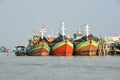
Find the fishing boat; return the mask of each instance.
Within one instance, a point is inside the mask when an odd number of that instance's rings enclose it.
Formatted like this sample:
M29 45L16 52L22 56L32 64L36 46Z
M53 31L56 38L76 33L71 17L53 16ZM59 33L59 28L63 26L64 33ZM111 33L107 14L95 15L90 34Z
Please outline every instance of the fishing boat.
M49 48L48 42L45 36L44 35L45 30L44 25L41 29L40 34L35 34L33 37L33 41L31 38L29 41L29 45L27 47L27 55L32 56L48 56L50 51L50 46Z
M52 55L57 56L72 56L73 55L73 51L74 47L72 42L70 40L65 34L64 29L65 31L64 23L63 21L61 31L58 36L53 42L54 43L52 47Z
M75 47L75 49L74 54L77 55L87 55L92 56L96 55L98 48L98 41L97 43L98 40L99 39L91 34L89 34L89 28L88 23L85 28L86 28L85 32L86 30L86 34L84 35L82 35L82 37L74 41Z
M25 56L26 54L26 47L24 46L16 46L15 49L16 47L15 54L17 56Z

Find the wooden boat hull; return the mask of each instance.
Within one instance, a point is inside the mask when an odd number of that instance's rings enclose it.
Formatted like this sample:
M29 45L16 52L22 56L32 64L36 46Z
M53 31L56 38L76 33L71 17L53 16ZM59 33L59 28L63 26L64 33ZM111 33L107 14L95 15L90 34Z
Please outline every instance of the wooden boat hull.
M72 56L73 54L73 43L68 40L64 40L60 42L58 42L53 46L52 51L52 55L57 56Z
M98 49L98 43L97 42L93 40L90 42L90 40L88 40L84 42L80 42L80 43L75 45L75 53L73 54L78 55L84 55L95 56Z
M27 51L27 55L32 56L48 56L50 51L50 48L47 43L43 42L41 42L38 44L27 48L29 48Z
M25 56L27 54L23 51L16 51L15 54L17 56Z
M49 53L46 49L42 48L38 49L37 49L33 51L29 52L29 56L48 56L49 54Z

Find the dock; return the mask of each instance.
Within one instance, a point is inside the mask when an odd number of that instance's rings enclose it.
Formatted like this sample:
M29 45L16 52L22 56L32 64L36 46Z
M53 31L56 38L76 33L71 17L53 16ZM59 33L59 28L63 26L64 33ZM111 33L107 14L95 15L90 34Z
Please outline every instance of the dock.
M105 47L104 41L101 37L99 42L98 49L98 53L97 51L98 56L107 56L108 54L108 53Z

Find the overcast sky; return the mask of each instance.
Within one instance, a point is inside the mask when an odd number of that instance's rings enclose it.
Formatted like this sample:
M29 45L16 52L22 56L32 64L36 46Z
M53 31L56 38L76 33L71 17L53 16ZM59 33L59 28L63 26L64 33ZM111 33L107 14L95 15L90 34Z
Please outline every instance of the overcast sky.
M55 34L57 34L57 31L60 27L62 22L64 22L66 27L66 31L65 32L71 35L78 29L79 29L82 24L84 28L84 24L88 23L90 27L90 33L94 34L96 36L113 36L120 35L120 0L0 0L0 46L3 45L8 45L13 46L18 44L18 42L22 42L25 45L29 44L28 43L28 39L31 35L31 37L34 35L33 30L36 32L40 31L40 28L42 24L45 24L46 26L46 35L51 34L52 28Z

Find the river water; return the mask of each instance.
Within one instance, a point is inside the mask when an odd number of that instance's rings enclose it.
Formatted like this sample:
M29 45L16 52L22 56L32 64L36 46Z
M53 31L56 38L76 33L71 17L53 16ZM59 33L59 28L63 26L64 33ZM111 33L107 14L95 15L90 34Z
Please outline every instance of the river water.
M120 80L120 56L104 56L100 57L96 56L91 57L89 56L80 56L64 57L60 56L62 57L49 56L45 57L35 56L19 56L19 57L14 55L14 53L0 53L0 80Z

